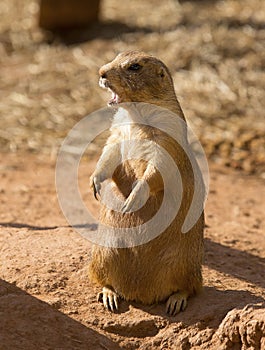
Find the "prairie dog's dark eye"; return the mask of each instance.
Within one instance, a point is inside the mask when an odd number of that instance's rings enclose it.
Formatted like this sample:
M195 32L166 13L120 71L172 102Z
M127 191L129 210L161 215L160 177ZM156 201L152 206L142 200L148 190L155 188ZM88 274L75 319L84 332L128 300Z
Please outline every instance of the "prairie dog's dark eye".
M128 68L128 70L135 71L139 70L139 69L143 67L139 64L137 63L134 64L130 65Z

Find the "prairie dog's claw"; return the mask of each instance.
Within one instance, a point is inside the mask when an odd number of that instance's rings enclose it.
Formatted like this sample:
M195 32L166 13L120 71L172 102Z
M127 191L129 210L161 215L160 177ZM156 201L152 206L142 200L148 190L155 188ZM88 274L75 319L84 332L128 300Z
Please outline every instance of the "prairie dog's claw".
M112 312L114 312L118 310L119 298L118 294L111 289L107 287L103 287L103 288L102 292L99 293L97 299L98 301L103 303L104 307L108 310Z
M184 293L179 292L171 295L168 299L166 305L166 311L170 316L174 316L181 311L184 311L187 306L187 297L188 299L187 293L183 292Z
M90 187L92 187L94 196L96 200L100 200L99 199L97 195L99 195L100 197L101 183L100 178L97 176L91 176L90 181Z
M97 196L98 194L100 197L100 192L101 186L96 184L95 184L94 180L92 185L93 187L93 193L96 200L99 200Z

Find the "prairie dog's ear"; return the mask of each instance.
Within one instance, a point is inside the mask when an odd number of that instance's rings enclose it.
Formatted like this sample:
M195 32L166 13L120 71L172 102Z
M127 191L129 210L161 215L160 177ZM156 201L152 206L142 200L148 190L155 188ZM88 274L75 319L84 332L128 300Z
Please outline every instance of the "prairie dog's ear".
M158 76L162 78L164 78L166 76L166 72L164 68L163 67L159 67L158 70Z

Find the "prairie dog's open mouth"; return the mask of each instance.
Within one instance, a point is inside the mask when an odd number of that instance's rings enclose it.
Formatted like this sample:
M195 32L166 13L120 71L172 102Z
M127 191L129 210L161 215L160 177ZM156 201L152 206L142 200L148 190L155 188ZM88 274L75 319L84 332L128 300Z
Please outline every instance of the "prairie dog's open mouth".
M105 79L104 78L100 78L99 82L99 86L105 89L109 89L107 90L110 91L112 95L110 101L109 99L108 105L111 106L116 105L122 102L121 98L118 95L110 86L109 82Z
M112 96L109 102L108 103L109 107L110 106L118 104L122 102L120 97L115 92L109 88L108 89L112 94Z

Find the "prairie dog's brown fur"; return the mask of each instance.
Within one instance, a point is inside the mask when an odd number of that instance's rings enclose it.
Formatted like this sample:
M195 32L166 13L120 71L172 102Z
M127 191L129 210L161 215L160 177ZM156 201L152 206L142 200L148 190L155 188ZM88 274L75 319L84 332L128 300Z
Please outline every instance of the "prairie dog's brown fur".
M180 145L172 138L162 131L146 125L132 124L130 128L130 136L142 140L152 140L160 146L171 156L179 170L181 176L183 189L181 204L180 208L174 220L159 236L145 244L128 248L117 248L98 246L93 246L92 259L90 266L90 278L103 287L102 297L104 306L112 310L118 308L118 298L149 304L167 300L167 312L172 315L186 308L187 298L200 290L202 286L201 268L203 252L203 239L204 217L203 212L194 226L186 234L180 231L192 201L194 190L194 179L192 167L188 157ZM133 159L124 161L116 168L115 164L119 163L121 151L118 142L125 137L125 132L118 128L112 127L111 133L91 179L91 185L95 195L100 192L102 183L107 179L111 179L116 192L123 199L125 212L112 211L102 204L100 216L100 223L120 228L135 226L150 220L160 207L163 199L163 180L157 169L141 159ZM111 90L114 94L110 104L118 104L122 102L143 102L162 107L175 113L185 121L184 116L175 94L172 78L166 66L159 60L154 57L138 51L131 51L120 54L111 62L100 69L100 85ZM187 142L186 126L181 131L184 142ZM147 148L143 146L143 153L154 152L153 147ZM175 120L170 118L167 122L169 126L175 127ZM145 203L142 208L131 213L130 210L139 207L139 203ZM145 188L148 183L149 191ZM133 186L137 180L137 186Z

